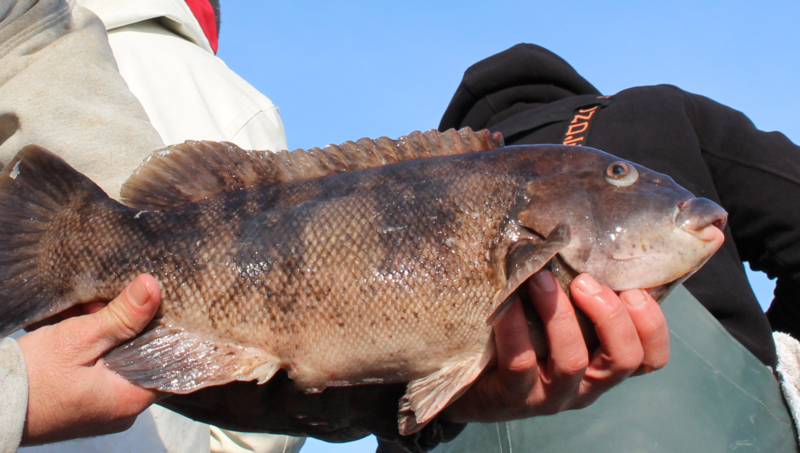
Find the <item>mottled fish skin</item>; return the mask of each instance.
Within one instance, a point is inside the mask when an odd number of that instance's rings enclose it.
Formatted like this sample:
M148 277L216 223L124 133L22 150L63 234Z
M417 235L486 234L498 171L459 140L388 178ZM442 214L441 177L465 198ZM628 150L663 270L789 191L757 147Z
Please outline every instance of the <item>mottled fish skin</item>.
M440 366L442 359L487 343L491 329L485 323L493 296L505 283L503 263L497 259L518 232L509 226L508 215L516 203L521 176L508 176L513 162L500 156L468 155L463 162L436 158L296 183L260 191L240 191L195 204L184 211L171 213L136 212L119 205L87 205L75 210L43 243L57 243L62 272L63 288L96 288L96 293L83 295L82 300L110 299L138 274L146 271L158 277L163 289L162 318L212 338L260 348L283 359L293 379L314 388L380 379L386 382L405 382L428 374ZM82 232L56 242L56 232L77 230Z
M47 312L35 311L40 318L76 303L112 299L140 273L153 273L162 287L162 305L150 332L108 354L107 363L134 383L180 394L235 380L268 380L281 367L300 388L313 393L330 386L412 382L401 406L400 430L404 435L416 431L477 377L493 354L492 330L486 319L495 319L519 284L557 254L575 271L587 271L613 285L640 284L662 267L667 267L657 284L665 284L699 267L720 245L674 226L679 204L694 197L667 177L638 166L638 184L622 187L608 183L605 174L618 159L593 149L547 145L516 147L422 159L270 185L249 184L232 171L219 174L220 186L237 185L234 189L195 199L163 212L134 209L112 201L92 183L45 150L24 150L0 175L0 228L0 293L6 302L0 306L18 325L30 324L24 303L52 303ZM724 210L703 202L703 220L692 223L694 229L724 223ZM608 251L641 247L646 259L619 264ZM631 232L610 243L602 236L615 226ZM316 165L291 154L295 166ZM689 249L673 252L669 243L688 244ZM0 330L14 327L10 320Z

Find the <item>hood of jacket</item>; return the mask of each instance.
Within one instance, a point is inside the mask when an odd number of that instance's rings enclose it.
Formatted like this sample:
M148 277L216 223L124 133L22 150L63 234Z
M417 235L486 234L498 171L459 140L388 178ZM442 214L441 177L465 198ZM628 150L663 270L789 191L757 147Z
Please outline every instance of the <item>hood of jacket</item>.
M467 69L461 82L443 116L439 129L470 127L474 130L488 128L518 113L573 96L586 95L600 95L599 91L581 76L564 60L545 48L532 44L521 43L479 62Z

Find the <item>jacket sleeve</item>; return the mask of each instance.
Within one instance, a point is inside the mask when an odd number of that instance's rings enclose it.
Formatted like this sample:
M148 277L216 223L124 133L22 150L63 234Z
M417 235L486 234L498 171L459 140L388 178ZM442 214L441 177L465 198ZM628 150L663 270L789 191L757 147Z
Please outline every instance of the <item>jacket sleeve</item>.
M770 278L777 278L775 297L767 313L772 330L786 332L800 339L800 148L781 133L759 131L744 114L701 96L688 95L702 152L724 206L729 213L729 222L737 249L742 259L749 262L752 269L766 272Z
M0 400L3 408L0 412L0 453L15 452L20 444L27 410L28 392L28 386L26 368L22 352L14 339L7 338L0 343L0 390L3 396Z
M35 144L57 153L75 168L95 182L113 198L118 198L120 184L154 151L164 146L151 124L142 106L130 91L121 76L109 45L104 25L95 15L72 0L12 0L0 2L0 162L7 162L24 146Z

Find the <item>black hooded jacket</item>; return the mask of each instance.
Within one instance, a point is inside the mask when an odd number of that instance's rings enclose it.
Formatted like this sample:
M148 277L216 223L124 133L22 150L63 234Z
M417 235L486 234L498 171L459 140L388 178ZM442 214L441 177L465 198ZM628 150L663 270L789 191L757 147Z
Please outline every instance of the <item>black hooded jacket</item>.
M729 213L725 244L700 271L684 283L687 288L731 334L764 363L774 367L777 359L770 330L785 331L800 339L800 149L780 133L759 131L745 115L702 96L691 94L669 85L630 88L607 98L599 98L600 93L560 57L539 46L520 44L480 62L468 69L441 121L440 130L470 126L474 130L486 128L503 133L507 145L522 144L562 143L576 110L599 105L583 145L594 147L669 175L697 196L709 198L724 207ZM742 261L778 280L773 303L765 317L747 281Z

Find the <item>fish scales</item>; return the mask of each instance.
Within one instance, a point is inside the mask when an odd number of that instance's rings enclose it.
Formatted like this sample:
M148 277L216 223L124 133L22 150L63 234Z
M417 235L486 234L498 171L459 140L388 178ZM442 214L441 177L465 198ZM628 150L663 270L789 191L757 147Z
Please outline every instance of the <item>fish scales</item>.
M260 347L298 367L322 372L325 378L308 386L323 387L330 381L357 383L363 369L370 369L368 378L400 383L429 374L437 365L418 366L424 356L444 357L471 345L485 345L491 329L484 323L490 308L486 303L502 285L502 270L488 258L502 234L505 218L515 202L518 181L505 175L504 167L491 177L484 173L491 162L470 163L455 169L452 162L431 160L424 165L390 173L379 169L336 175L325 180L304 181L261 191L239 192L203 202L181 213L143 213L136 217L125 208L76 210L53 232L91 226L85 235L75 236L81 243L62 242L49 268L81 269L72 279L61 276L67 287L84 287L99 281L105 284L94 298L110 299L139 273L147 272L157 276L163 288L162 317L193 331L246 346ZM350 193L352 187L369 187L367 192ZM385 331L391 331L391 342L382 341ZM375 367L387 369L386 373L375 373ZM73 281L91 276L84 284ZM468 160L488 160L477 155Z
M511 197L505 194L478 218L462 206L471 203L483 205L485 198L468 187L473 178L452 181L433 174L434 179L423 179L420 184L398 184L390 178L381 178L379 190L365 194L312 202L284 217L280 234L264 233L246 254L245 262L253 262L254 250L276 250L279 256L263 276L266 281L287 282L276 289L288 302L277 306L266 301L270 327L261 344L279 344L278 356L292 358L297 365L323 370L329 381L359 382L361 370L386 368L386 372L371 372L370 377L392 382L414 379L437 369L435 365L407 367L429 355L440 358L477 341L473 331L479 328L478 344L484 344L489 333L485 321L489 307L478 302L492 299L500 279L490 277L497 271L485 256L492 244L487 238L495 237L503 215L503 204L509 204ZM282 326L296 326L304 322L312 323L289 344L282 344ZM358 175L348 175L346 184L357 183ZM454 193L461 193L463 205L456 204ZM392 341L384 341L387 330ZM438 325L451 326L442 332Z
M494 354L491 324L513 300L520 284L554 258L565 272L589 272L614 287L666 287L700 266L720 244L725 212L708 200L697 199L666 177L593 149L556 146L498 148L497 137L466 131L416 133L398 140L362 140L320 150L260 154L210 142L187 143L153 155L122 189L127 206L109 199L99 188L48 151L36 148L24 149L0 175L0 249L0 309L6 314L0 328L5 333L80 302L112 299L139 273L153 273L162 287L162 305L149 331L106 356L107 365L136 384L181 394L238 380L266 382L281 368L305 392L319 392L330 386L410 382L398 410L401 434L416 432L477 378ZM532 328L532 338L541 349L541 333Z

